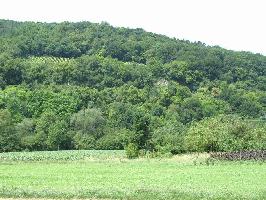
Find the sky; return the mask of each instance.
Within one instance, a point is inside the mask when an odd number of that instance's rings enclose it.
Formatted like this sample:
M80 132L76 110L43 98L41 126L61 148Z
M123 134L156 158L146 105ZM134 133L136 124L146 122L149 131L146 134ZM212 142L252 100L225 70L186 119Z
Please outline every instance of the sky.
M208 45L218 45L224 48L240 51L249 51L266 55L266 0L22 0L0 0L0 19L8 19L22 21L57 22L67 21L76 22L80 21L101 22L103 21L117 27L142 28L147 31L166 35L172 37L193 41L200 41Z

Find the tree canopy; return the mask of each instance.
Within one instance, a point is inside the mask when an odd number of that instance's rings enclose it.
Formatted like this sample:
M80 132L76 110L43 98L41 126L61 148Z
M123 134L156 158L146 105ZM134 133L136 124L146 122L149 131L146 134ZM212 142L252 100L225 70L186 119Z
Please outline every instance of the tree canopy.
M266 57L258 54L230 51L217 46L208 46L200 42L194 43L148 32L141 29L116 28L106 23L77 22L49 23L19 22L0 19L0 151L78 149L123 149L129 144L135 148L176 153L188 151L225 151L247 149L266 149L265 142L266 128L260 124L265 124L266 108ZM250 124L248 121L259 122Z

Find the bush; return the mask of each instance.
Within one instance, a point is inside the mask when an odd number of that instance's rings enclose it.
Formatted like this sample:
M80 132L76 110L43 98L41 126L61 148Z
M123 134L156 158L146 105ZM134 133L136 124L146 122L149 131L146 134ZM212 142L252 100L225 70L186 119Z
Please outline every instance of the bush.
M121 129L115 130L111 129L109 130L110 131L106 130L107 133L97 141L97 149L106 150L123 150L126 144L128 144L131 139L130 138L135 134L131 131L127 129Z
M129 143L126 147L125 149L127 158L131 159L138 158L139 154L139 150L136 144L132 143Z
M15 127L17 133L21 143L22 150L31 150L29 151L36 149L36 143L35 126L36 125L35 122L30 118L26 118L21 121L21 122L16 124Z
M176 154L184 152L184 144L183 146L184 140L184 133L185 127L183 124L176 122L172 122L174 123L169 123L164 126L157 128L153 133L151 139L151 144L152 144L155 151L161 153L161 154L165 154L169 153Z
M190 151L204 152L205 151L209 152L224 151L229 152L233 151L250 150L261 150L266 149L266 128L265 124L255 120L245 120L237 116L229 115L222 115L211 118L207 118L191 125L184 140L185 145L187 150Z
M86 150L91 149L95 149L95 142L96 142L94 137L92 135L81 133L83 132L80 132L76 133L76 134L73 139L74 139L74 144L75 148L81 150L85 149Z
M7 110L0 110L0 152L4 152L13 151L19 150L20 146L20 142L14 126L14 124L12 120L12 116L10 112Z

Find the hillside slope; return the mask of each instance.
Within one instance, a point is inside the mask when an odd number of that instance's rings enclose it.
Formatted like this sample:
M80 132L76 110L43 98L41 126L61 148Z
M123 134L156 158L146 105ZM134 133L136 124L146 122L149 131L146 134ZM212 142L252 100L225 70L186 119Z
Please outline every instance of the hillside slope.
M140 29L115 28L106 23L97 24L88 22L70 23L47 23L17 22L6 20L0 20L0 98L0 151L32 150L81 149L122 149L130 143L134 144L137 148L176 153L188 151L229 151L247 149L266 149L265 117L266 109L266 57L258 54L230 51L217 46L211 47L200 42L195 43L146 32Z

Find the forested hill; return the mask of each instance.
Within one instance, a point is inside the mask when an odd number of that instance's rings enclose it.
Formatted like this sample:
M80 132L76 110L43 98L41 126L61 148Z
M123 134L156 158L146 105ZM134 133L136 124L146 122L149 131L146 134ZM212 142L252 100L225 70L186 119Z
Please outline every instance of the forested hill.
M266 100L266 57L258 54L230 51L217 46L211 47L199 42L193 43L147 32L141 29L115 28L106 23L97 24L88 22L70 23L40 23L0 20L0 151L32 150L83 149L122 149L129 144L139 149L153 150L164 153L168 152L177 153L189 151L232 151L246 149L266 149L266 130L265 126Z

